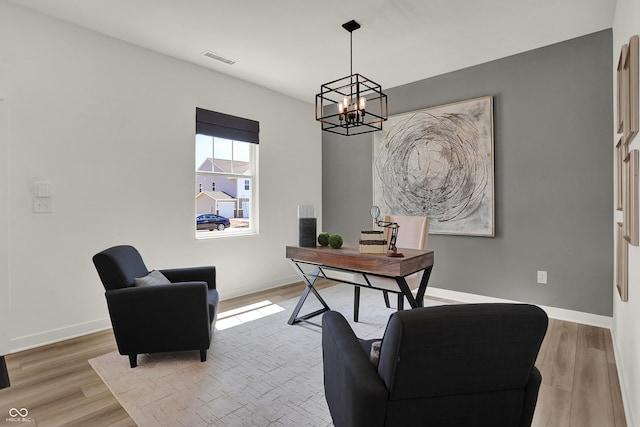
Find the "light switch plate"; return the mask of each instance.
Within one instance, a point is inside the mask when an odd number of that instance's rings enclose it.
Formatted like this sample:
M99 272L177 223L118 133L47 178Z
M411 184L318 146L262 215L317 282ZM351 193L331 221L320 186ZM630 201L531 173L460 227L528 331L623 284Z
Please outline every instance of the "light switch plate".
M34 196L37 197L51 197L51 182L44 181L34 182Z

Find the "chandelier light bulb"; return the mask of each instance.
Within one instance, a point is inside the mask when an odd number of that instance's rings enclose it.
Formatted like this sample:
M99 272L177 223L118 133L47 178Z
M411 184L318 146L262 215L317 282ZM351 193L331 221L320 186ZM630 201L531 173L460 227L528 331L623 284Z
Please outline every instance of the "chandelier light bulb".
M344 119L344 106L342 102L341 102L337 104L338 108L339 116L339 122L340 120L341 124Z

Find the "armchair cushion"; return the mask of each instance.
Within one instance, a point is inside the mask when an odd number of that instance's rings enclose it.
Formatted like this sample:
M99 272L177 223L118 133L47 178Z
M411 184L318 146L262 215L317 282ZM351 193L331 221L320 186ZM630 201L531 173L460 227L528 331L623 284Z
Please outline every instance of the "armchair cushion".
M379 363L380 350L382 342L379 340L375 340L371 345L371 347L369 355L371 361L374 365L377 369L377 367Z
M134 278L134 286L139 287L143 286L160 285L168 284L173 283L167 279L160 271L156 270L152 270L150 273L145 276L138 278Z

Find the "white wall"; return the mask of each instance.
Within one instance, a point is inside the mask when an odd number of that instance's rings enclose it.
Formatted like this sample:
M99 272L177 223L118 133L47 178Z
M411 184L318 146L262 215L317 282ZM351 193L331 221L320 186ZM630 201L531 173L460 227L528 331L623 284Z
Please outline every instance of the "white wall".
M640 324L640 261L640 247L629 246L629 301L622 303L614 287L613 326L613 335L617 364L628 423L629 427L640 425L640 336L637 329ZM640 2L636 0L617 0L616 10L614 18L613 37L614 57L612 61L614 77L621 46L626 43L632 35L640 34ZM636 137L628 149L640 149L640 137ZM617 108L617 94L614 83L614 109ZM622 221L622 214L617 211L615 221ZM615 135L612 141L617 141L619 136ZM615 222L612 229L615 233Z
M9 165L8 158L8 109L4 94L5 90L3 82L0 79L0 325L8 325L10 317L9 308L10 308L9 301L10 296L8 283L9 277L9 228L8 215L9 211L8 206L8 169ZM0 327L0 355L6 354L9 350L9 337L7 328Z
M315 204L321 213L321 136L313 115L313 106L257 86L59 21L0 1L0 82L6 82L6 103L9 107L8 162L3 158L8 165L9 217L0 216L0 233L10 229L11 239L6 253L0 248L1 262L11 261L7 284L2 283L2 292L10 292L11 321L0 326L9 337L11 351L34 346L109 326L103 289L91 261L92 254L112 245L131 243L140 250L149 268L215 264L218 269L218 287L223 299L293 281L297 278L284 257L284 245L296 242L297 204ZM194 138L196 106L260 121L259 171L259 213L261 229L259 235L196 241L194 234ZM52 182L54 212L49 214L32 213L33 182L44 179ZM0 177L0 194L4 185Z

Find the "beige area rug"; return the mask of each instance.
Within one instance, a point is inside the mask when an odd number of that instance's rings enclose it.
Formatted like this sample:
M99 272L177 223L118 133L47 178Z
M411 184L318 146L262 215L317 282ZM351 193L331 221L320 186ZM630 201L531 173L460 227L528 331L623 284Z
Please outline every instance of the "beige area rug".
M138 367L131 369L127 357L114 352L89 360L91 365L134 421L141 427L172 426L243 426L331 426L332 422L324 395L322 366L321 329L317 326L301 323L290 326L287 321L298 298L275 305L265 301L233 312L221 313L216 325L216 329L206 363L200 363L198 351L168 354L138 355ZM338 285L319 291L331 309L339 311L349 320L357 335L362 338L382 337L389 316L395 310L385 308L382 292L363 289L361 295L360 322L353 324L353 286ZM300 314L312 312L320 307L314 296L310 294ZM321 316L315 316L311 321L321 323Z

